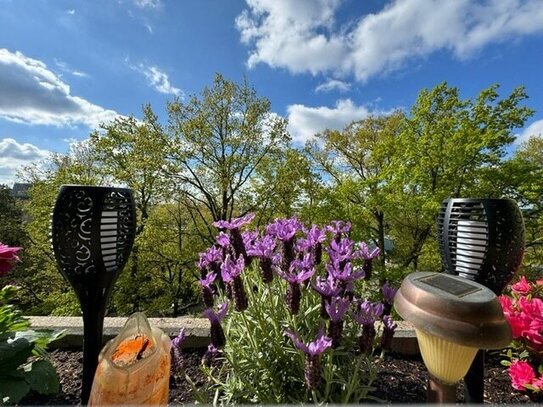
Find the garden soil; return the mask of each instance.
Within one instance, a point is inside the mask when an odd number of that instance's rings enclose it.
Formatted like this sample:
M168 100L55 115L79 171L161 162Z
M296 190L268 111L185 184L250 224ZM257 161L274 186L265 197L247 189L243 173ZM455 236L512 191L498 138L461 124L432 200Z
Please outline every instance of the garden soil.
M411 357L389 354L381 367L378 378L374 385L377 389L372 395L389 403L424 403L426 398L426 387L427 373L420 357ZM81 387L82 361L82 351L64 351L56 350L51 353L52 361L58 372L61 385L61 392L55 396L30 395L21 401L20 405L78 405ZM532 402L527 395L512 389L505 367L499 365L499 356L489 354L487 358L487 364L485 374L485 402L494 404L509 403L519 404ZM185 372L197 385L201 385L205 382L205 378L199 370L199 366L204 350L184 351L184 360ZM170 404L191 404L193 400L190 386L182 379L172 376L170 383ZM458 387L457 400L463 402L463 382Z

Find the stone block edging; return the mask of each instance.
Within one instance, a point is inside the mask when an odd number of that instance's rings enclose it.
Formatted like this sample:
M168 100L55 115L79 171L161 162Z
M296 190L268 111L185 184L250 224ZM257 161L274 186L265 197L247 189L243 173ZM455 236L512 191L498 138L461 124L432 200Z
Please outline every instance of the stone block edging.
M180 329L185 326L186 338L184 347L191 348L207 347L210 342L209 329L209 321L204 318L180 317L176 318L148 318L150 324L161 329L172 338L178 335ZM65 330L65 336L59 340L50 344L49 349L81 348L83 341L83 324L82 317L31 316L29 317L32 329L41 330L45 329L52 330ZM392 342L392 350L398 353L411 355L419 353L418 345L413 327L408 322L400 321ZM117 335L126 322L127 317L106 317L104 323L104 341L110 340Z

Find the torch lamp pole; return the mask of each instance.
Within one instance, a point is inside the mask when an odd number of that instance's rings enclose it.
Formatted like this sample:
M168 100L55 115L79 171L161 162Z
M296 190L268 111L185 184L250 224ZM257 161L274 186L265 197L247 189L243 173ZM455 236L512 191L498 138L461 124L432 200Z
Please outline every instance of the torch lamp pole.
M456 275L480 283L499 296L520 268L523 256L525 243L524 226L521 211L513 200L507 199L451 198L443 201L437 221L439 244L443 268L446 273ZM470 403L484 403L484 371L485 355L484 350L479 350L465 378L465 402Z
M74 289L80 304L83 316L84 331L83 350L83 370L81 402L84 406L88 402L102 344L103 323L106 309L114 284L127 261L132 247L135 235L135 207L132 191L128 189L74 185L63 185L60 189L52 214L51 233L52 248L59 271Z

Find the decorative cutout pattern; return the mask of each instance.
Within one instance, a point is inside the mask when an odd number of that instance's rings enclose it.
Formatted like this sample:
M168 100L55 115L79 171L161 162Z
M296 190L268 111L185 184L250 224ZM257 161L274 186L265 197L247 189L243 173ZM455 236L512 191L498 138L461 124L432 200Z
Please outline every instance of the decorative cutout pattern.
M445 200L442 204L437 222L438 234L438 239L441 255L442 264L445 271L483 284L497 294L501 292L517 272L521 264L524 251L524 225L521 212L514 201L507 199L466 199L456 198Z

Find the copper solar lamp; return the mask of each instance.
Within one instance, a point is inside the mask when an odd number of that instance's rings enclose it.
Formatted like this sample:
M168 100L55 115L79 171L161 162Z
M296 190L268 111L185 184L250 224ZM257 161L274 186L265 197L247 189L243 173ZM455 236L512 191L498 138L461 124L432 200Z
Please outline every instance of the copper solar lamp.
M525 243L523 217L515 201L507 199L452 198L443 201L437 221L439 246L441 254L442 265L445 272L477 282L487 287L499 296L520 268L523 256ZM469 403L483 403L484 395L484 351L479 351L465 379L466 387L465 399Z
M499 349L510 343L512 336L510 327L506 320L496 295L488 288L470 280L448 274L427 272L416 272L407 276L403 281L394 301L394 307L400 316L413 324L423 360L429 372L427 395L427 401L431 403L455 403L457 383L466 375L479 349Z
M52 248L59 271L74 289L80 304L83 316L84 333L83 346L83 371L81 401L83 405L87 404L102 345L103 323L107 304L111 295L114 284L127 261L134 241L136 221L135 206L131 189L75 185L62 185L53 210L51 228Z

